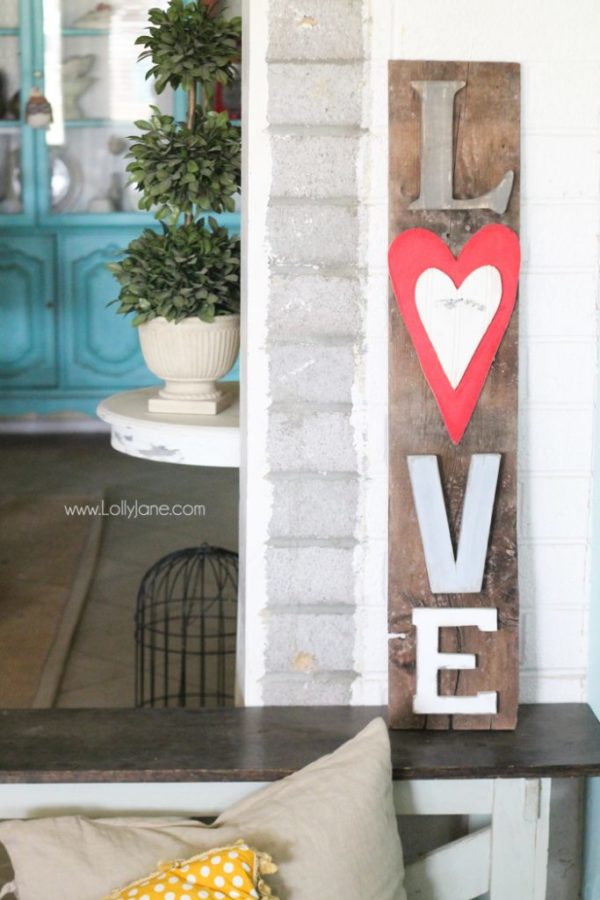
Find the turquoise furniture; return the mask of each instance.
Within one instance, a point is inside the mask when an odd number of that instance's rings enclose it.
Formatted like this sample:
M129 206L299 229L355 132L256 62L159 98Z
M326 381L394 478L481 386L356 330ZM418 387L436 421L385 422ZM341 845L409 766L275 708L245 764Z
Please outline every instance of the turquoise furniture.
M145 29L147 9L165 3L160 0L112 0L112 10L96 9L97 0L2 0L0 7L0 416L69 412L93 415L98 402L109 393L153 384L156 380L143 365L136 328L106 304L117 296L118 285L106 267L144 227L158 227L151 215L138 212L135 192L126 186L126 137L135 131L132 121L147 117L149 102L182 118L185 112L183 96L163 94L157 99L138 59L134 39ZM53 122L49 128L34 128L26 119L25 106L33 88L37 86L53 107ZM234 232L239 232L239 214L216 216ZM236 368L227 378L238 379Z

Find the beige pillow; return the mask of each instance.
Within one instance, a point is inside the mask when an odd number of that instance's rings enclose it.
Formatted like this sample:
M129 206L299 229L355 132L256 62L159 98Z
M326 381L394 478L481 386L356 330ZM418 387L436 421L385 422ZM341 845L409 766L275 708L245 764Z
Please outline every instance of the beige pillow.
M14 820L0 823L0 842L5 845L16 873L17 900L99 900L111 891L150 873L160 860L183 858L241 838L272 856L280 871L270 879L274 893L287 900L404 900L402 855L393 806L389 738L383 719L376 719L355 737L332 754L232 805L210 826L182 819L150 818L88 819L81 817L62 817L33 820Z

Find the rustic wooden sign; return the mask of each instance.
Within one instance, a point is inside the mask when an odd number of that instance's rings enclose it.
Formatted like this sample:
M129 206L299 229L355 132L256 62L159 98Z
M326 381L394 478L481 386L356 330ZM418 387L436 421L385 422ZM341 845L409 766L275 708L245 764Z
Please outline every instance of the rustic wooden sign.
M396 293L390 293L390 385L389 392L390 479L389 540L390 725L397 728L511 729L516 725L518 701L518 604L516 518L518 324L515 303L518 271L520 72L517 64L393 61L389 68L390 196L390 272Z

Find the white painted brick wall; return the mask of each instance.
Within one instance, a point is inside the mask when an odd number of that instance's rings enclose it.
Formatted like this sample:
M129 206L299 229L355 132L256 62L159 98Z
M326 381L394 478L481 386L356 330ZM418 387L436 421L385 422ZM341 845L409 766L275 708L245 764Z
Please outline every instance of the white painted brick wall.
M522 149L524 154L523 179L523 202L574 201L588 202L593 198L598 198L599 186L596 176L596 163L598 151L597 142L594 136L568 133L560 134L544 131L524 134Z
M520 292L525 301L521 303L520 332L524 346L528 339L557 337L563 339L593 336L596 325L596 308L589 298L594 296L597 284L597 273L592 270L581 272L564 270L548 272L542 271L521 273Z
M597 221L598 215L596 203L586 204L576 201L554 201L550 200L526 202L522 205L522 237L524 254L523 259L525 270L531 272L577 270L590 271L590 263L597 251Z

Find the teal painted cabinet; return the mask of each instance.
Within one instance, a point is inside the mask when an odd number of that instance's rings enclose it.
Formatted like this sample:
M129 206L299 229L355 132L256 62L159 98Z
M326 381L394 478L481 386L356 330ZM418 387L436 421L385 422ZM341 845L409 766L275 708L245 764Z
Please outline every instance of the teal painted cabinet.
M148 9L167 0L130 0L125 4L98 5L92 0L0 0L0 416L68 412L93 414L98 401L110 393L156 382L143 363L136 330L107 303L118 295L118 286L106 267L144 227L157 227L152 217L137 210L137 196L127 184L125 156L133 120L145 117L151 102L181 118L185 113L183 96L166 92L158 98L139 63L134 40L146 27ZM53 122L46 128L36 128L24 109L34 87L52 104ZM233 231L239 231L238 214L217 217Z
M54 388L57 384L56 323L54 249L54 240L48 236L11 236L1 233L0 238L0 375L3 388Z
M130 321L116 315L114 306L108 306L106 300L116 294L114 279L106 265L120 256L120 249L138 234L136 229L123 229L118 232L109 228L87 233L77 230L67 230L59 237L60 282L63 287L60 317L65 324L61 331L62 348L61 357L61 383L71 390L102 387L109 390L120 384L141 386L154 383L155 379L146 368L140 354L137 330L131 326Z

